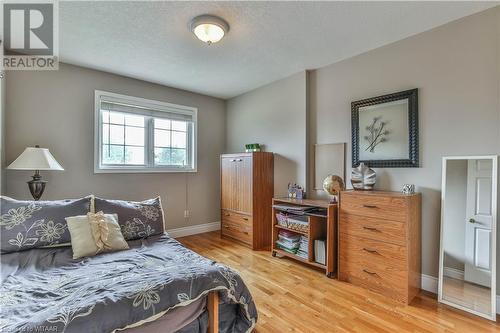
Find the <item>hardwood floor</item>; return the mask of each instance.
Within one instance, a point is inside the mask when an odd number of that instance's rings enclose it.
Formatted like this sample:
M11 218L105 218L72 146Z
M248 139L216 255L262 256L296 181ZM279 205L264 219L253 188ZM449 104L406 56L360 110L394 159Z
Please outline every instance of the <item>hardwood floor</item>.
M323 272L300 264L290 259L272 257L269 251L254 251L233 241L220 238L219 232L212 232L178 239L185 245L200 254L238 270L251 291L259 312L258 323L255 332L259 333L272 332L358 332L366 333L377 332L397 333L412 332L441 332L445 333L460 332L468 333L479 332L500 332L500 325L438 303L433 294L421 292L408 307L382 296L352 285L333 279L328 279Z

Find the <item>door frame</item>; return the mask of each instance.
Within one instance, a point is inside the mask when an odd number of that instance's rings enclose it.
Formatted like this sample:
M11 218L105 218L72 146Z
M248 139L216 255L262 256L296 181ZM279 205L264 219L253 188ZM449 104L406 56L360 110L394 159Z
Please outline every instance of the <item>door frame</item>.
M438 292L438 301L440 302L462 310L488 319L496 322L496 315L497 311L496 306L496 258L497 224L498 214L497 210L498 196L498 155L481 155L479 156L446 156L442 158L442 174L441 197L441 215L440 236L439 259ZM491 312L489 315L443 299L443 288L444 254L443 248L444 208L446 193L446 171L447 161L452 160L470 160L472 159L487 159L492 160L492 218L491 233L492 237L491 242L491 259L492 263L491 274Z

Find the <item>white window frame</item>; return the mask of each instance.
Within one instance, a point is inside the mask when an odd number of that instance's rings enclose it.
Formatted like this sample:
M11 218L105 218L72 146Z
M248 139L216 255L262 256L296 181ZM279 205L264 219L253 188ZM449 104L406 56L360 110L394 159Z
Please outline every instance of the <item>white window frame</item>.
M198 108L152 100L98 90L95 90L94 131L94 173L148 173L197 172L197 116ZM101 107L101 101L103 98L107 101L132 105L139 108L144 108L146 113L150 110L157 112L164 112L188 115L192 116L192 135L188 135L187 145L192 148L186 150L190 153L192 162L190 166L154 166L154 129L152 124L153 120L151 116L145 121L150 123L145 125L145 133L146 137L145 144L145 166L119 165L106 165L101 163L102 149L102 130Z

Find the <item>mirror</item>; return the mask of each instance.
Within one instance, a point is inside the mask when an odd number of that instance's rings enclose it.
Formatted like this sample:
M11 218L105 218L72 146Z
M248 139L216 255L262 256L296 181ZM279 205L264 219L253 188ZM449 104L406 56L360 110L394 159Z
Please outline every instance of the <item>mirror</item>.
M441 228L439 281L438 301L492 320L496 321L496 234L497 212L497 171L498 160L497 156L477 156L473 157L443 157L442 181Z

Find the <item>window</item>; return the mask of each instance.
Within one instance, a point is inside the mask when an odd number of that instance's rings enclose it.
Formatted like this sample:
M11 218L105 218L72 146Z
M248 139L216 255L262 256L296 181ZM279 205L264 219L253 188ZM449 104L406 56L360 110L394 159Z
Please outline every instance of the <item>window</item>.
M100 91L95 91L95 173L108 172L196 172L196 140L197 108L177 105Z

